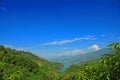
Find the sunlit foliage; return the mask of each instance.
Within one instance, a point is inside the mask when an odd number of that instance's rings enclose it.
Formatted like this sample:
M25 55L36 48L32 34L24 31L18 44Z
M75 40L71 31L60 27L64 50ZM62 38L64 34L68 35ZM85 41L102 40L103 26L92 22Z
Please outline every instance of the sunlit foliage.
M108 44L108 48L112 49L111 54L106 54L102 55L100 59L98 60L94 60L79 64L74 64L69 67L65 72L60 72L59 70L62 66L62 64L58 63L56 63L50 62L41 58L40 58L29 52L19 51L9 48L4 48L4 46L0 46L0 80L120 80L120 42L116 42L109 45Z
M61 80L120 80L120 42L117 42L113 43L109 45L108 44L108 48L110 48L114 51L110 54L106 54L102 56L101 55L101 59L98 61L92 61L77 65L73 65L68 68L63 75L62 74Z
M57 63L50 62L44 59L40 58L29 52L19 51L9 48L4 48L4 46L0 46L0 80L35 80L33 79L38 80L57 80L59 76L60 73L59 70L62 66L62 65L63 64Z

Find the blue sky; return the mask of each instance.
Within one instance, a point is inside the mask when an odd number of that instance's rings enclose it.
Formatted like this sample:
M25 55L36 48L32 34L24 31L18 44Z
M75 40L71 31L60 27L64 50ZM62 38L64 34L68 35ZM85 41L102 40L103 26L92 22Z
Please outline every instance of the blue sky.
M62 54L68 54L72 54L72 52L81 53L81 51L87 50L91 48L89 47L96 48L104 48L108 44L115 41L120 41L120 30L119 32L120 26L120 1L118 0L0 0L0 44L18 49L21 49L33 52L38 55L44 57Z

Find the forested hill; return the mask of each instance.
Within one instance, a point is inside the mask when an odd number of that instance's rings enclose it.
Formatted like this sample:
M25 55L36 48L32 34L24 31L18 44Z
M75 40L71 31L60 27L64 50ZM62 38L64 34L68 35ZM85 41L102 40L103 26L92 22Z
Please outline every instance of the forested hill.
M111 44L107 47L113 50L114 51L110 53L112 54L106 54L102 55L100 59L98 60L91 61L84 63L76 65L78 64L74 64L71 66L66 70L61 78L61 80L120 80L120 42L116 42Z
M89 61L84 63L78 64L73 64L68 68L67 68L65 72L60 72L59 70L62 66L62 64L58 63L56 63L50 62L44 59L40 58L29 52L20 51L14 50L10 48L5 48L2 46L0 46L0 80L120 80L120 42L116 42L114 43L113 43L108 46L113 51L109 54L106 54L102 55L100 59L98 60Z
M56 63L50 62L37 56L36 56L33 54L29 52L22 51L18 51L14 49L9 48L5 48L5 47L1 45L0 48L0 80L35 80L33 79L38 80L54 80L58 79L60 73L59 70L62 66L62 64L58 63Z

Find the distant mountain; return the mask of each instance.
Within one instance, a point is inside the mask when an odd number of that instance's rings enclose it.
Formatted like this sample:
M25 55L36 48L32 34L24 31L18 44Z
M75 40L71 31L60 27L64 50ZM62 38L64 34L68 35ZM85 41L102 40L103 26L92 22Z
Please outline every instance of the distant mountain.
M90 52L83 54L74 55L70 56L65 56L65 55L63 56L59 56L55 58L52 58L51 61L62 63L64 66L62 69L62 71L63 71L72 64L76 64L85 62L93 60L97 60L101 58L99 57L104 54L107 54L111 52L111 50L106 49L108 48L104 48L97 51L91 52Z

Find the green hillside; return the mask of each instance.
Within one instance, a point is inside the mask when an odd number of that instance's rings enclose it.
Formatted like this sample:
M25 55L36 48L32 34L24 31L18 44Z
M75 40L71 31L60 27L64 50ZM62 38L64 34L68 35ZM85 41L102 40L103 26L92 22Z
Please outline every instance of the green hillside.
M44 59L40 58L29 52L20 51L14 50L10 48L4 48L4 46L0 46L0 80L35 80L33 79L38 80L57 80L60 74L59 70L62 66L62 64L50 62Z
M4 46L0 46L0 80L120 80L120 42L116 42L109 45L108 48L112 49L113 52L109 53L111 54L106 54L102 55L100 59L98 60L94 60L79 64L74 64L69 67L65 72L61 72L59 71L60 69L63 65L59 63L50 62L50 61L40 58L29 52L22 51L18 51L10 48L5 48Z
M110 54L105 54L102 56L101 56L100 60L97 61L97 60L84 63L76 65L77 64L74 64L67 69L63 74L61 77L61 80L120 80L120 42L115 42L117 43L110 44L108 47L114 51Z

